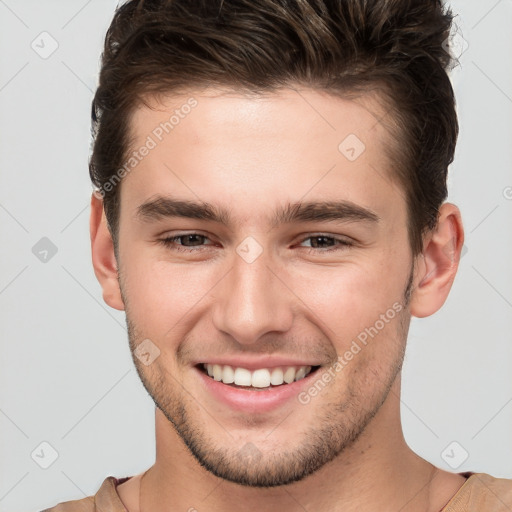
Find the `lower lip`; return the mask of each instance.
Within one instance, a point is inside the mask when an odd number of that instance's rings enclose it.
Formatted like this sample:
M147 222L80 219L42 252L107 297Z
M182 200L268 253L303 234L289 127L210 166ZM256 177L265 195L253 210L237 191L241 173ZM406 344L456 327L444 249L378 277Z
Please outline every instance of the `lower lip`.
M198 373L201 382L207 391L217 400L227 405L232 409L244 412L255 413L267 412L277 408L292 400L297 398L302 389L309 386L311 379L318 376L318 371L312 372L302 379L289 384L285 384L261 391L249 389L236 388L215 380L195 366L194 370Z

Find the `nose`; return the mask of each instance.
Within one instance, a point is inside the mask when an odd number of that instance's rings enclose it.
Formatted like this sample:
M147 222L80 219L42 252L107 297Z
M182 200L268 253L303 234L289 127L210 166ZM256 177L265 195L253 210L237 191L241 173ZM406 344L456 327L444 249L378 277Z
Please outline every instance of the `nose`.
M279 272L270 266L270 261L263 252L256 260L249 263L235 253L232 269L218 285L213 314L213 323L217 329L229 335L239 343L245 345L255 344L263 336L271 332L280 333L286 332L291 328L293 320L293 295L278 276Z

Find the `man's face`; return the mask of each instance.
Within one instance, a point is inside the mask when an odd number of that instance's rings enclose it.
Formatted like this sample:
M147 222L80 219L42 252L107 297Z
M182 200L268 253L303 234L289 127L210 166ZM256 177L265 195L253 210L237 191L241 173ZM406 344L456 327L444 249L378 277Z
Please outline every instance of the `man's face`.
M156 110L141 106L131 121L134 151L146 144L151 149L122 182L119 235L120 283L127 316L132 351L144 340L161 353L149 366L134 357L140 377L159 409L165 414L196 458L215 475L247 485L279 485L302 479L332 459L359 437L384 402L392 385L397 383L410 318L406 301L412 265L406 225L407 217L404 193L391 179L384 146L390 143L387 132L371 113L359 104L309 90L296 91L288 89L259 98L211 91L170 98ZM142 206L159 198L208 204L225 218L198 218L162 215L173 208ZM347 208L327 207L327 215L313 216L320 210L305 203L346 202ZM269 375L278 382L287 375L300 380L268 387ZM217 381L220 375L229 382L232 371L243 387ZM159 127L178 110L168 134ZM203 365L216 364L215 379L207 375ZM288 367L307 367L296 375ZM161 240L182 235L167 245ZM301 202L302 208L286 207Z

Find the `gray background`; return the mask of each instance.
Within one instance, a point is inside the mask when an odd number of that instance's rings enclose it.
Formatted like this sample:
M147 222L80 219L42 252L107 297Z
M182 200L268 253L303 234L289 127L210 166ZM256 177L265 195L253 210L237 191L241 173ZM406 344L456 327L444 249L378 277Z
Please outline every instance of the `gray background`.
M0 309L1 358L0 430L0 511L18 512L39 509L95 493L106 476L129 476L148 468L154 461L154 407L137 376L129 353L123 313L105 306L91 265L88 224L91 187L86 169L90 146L90 104L95 87L103 37L118 1L109 0L35 1L0 0L0 180ZM413 319L404 371L403 420L406 439L415 451L436 465L452 471L481 471L512 479L512 148L512 0L459 0L451 3L458 17L460 48L465 50L453 72L461 130L455 162L449 170L450 200L460 206L466 231L466 249L452 292L443 309L428 319ZM59 46L50 56L43 54L51 50L55 40Z

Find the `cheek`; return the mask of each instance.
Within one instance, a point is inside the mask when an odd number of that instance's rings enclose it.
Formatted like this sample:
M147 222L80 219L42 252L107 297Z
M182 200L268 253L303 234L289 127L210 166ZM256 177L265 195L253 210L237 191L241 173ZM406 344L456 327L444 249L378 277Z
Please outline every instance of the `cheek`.
M345 345L375 323L397 301L401 301L406 278L406 266L396 251L389 247L385 249L377 249L358 254L342 263L327 265L308 263L285 263L273 267L293 293L283 295L283 300L289 300L289 306L298 308L300 316L308 318L311 323L319 325L319 318L325 326L324 334L339 346L338 352L344 351ZM123 288L128 300L131 319L151 338L160 339L165 335L179 336L185 333L191 321L207 313L207 309L212 306L212 296L217 294L216 286L229 269L229 265L224 265L217 262L203 262L182 264L156 259L150 251L133 244L126 254L123 276ZM384 332L390 327L387 323Z
M288 272L288 277L291 287L307 306L332 326L357 324L359 319L373 320L377 318L396 302L401 300L406 280L406 270L403 264L397 265L392 262L382 262L376 259L372 263L368 257L366 263L352 263L335 267L311 267L299 273Z
M134 250L129 258L125 259L126 265L123 274L123 287L129 303L130 315L133 320L148 336L153 335L160 338L165 333L179 325L186 324L188 316L194 316L203 306L204 300L219 278L219 269L215 270L213 266L205 265L177 264L155 259L153 255L144 253L143 249L138 251Z

